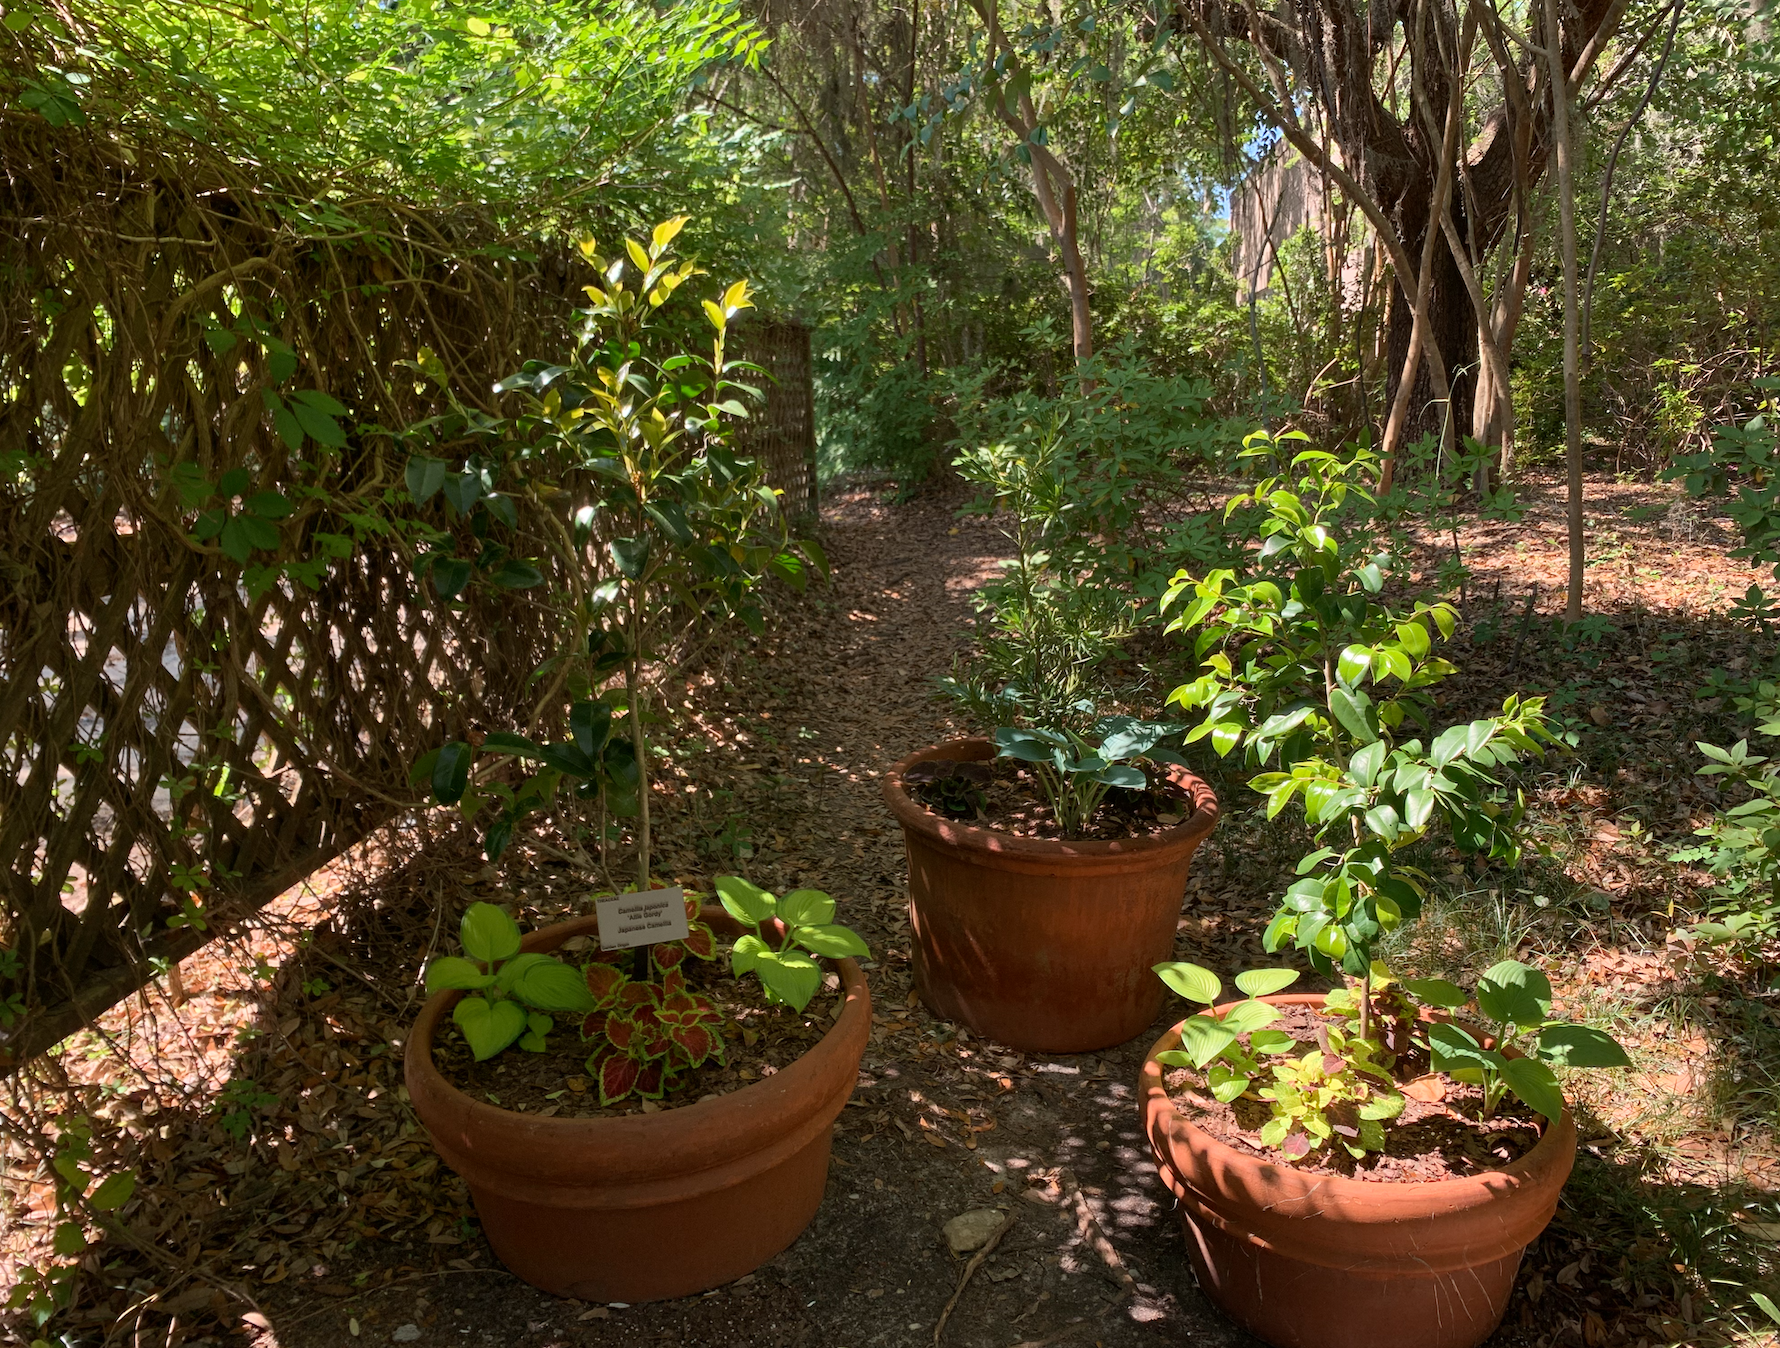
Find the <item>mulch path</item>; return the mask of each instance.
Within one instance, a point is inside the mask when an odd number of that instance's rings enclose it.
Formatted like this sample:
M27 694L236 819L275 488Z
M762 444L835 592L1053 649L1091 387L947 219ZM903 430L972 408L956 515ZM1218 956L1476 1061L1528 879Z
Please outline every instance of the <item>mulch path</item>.
M495 868L444 817L414 821L279 903L246 935L216 944L102 1022L117 1051L84 1034L52 1065L61 1099L94 1119L98 1170L136 1166L142 1179L71 1315L79 1341L332 1348L347 1343L622 1345L662 1342L850 1348L928 1344L962 1267L941 1238L941 1224L971 1207L1004 1208L1018 1220L960 1298L942 1342L964 1348L1073 1343L1253 1348L1197 1292L1179 1228L1138 1126L1133 1087L1145 1047L1186 1008L1169 1008L1150 1033L1107 1053L1037 1058L1005 1051L930 1016L910 993L903 843L877 792L883 768L911 750L961 733L931 692L964 642L972 591L994 575L1004 540L943 493L902 505L859 486L835 494L822 519L834 582L782 607L777 628L687 679L683 726L663 773L659 876L708 891L712 875L737 872L770 889L822 887L870 944L874 1026L856 1094L837 1127L828 1197L806 1235L749 1279L695 1299L630 1307L580 1305L545 1296L505 1273L484 1243L461 1181L439 1165L401 1089L400 1048L422 996L418 973L430 955L451 949L454 915L475 898L511 901L528 927L587 910L590 882L548 845L519 845ZM1693 1321L1683 1288L1619 1291L1613 1258L1587 1247L1587 1227L1564 1214L1531 1253L1498 1346L1657 1342L1645 1324ZM1232 815L1200 852L1183 912L1179 953L1229 973L1258 963L1270 896L1297 852ZM35 1157L8 1143L0 1287L42 1250L54 1213L53 1187ZM1539 640L1515 657L1536 670ZM1606 804L1578 797L1596 819Z

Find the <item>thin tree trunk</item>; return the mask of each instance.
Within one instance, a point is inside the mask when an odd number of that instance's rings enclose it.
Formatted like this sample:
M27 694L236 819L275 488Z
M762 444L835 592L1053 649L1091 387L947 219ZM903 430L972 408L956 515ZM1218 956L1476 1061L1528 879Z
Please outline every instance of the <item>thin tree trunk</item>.
M1543 35L1554 109L1554 148L1559 202L1564 301L1564 368L1568 502L1569 589L1566 600L1566 623L1580 622L1586 561L1581 438L1578 277L1575 224L1575 202L1570 119L1571 92L1561 53L1562 32L1557 0L1544 0L1545 31Z

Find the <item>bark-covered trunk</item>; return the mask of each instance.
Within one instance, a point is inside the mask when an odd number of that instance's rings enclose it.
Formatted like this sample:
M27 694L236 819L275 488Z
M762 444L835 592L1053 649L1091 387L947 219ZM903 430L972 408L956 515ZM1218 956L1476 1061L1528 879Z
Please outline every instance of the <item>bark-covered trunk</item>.
M1428 434L1439 438L1449 425L1452 444L1472 431L1479 349L1476 315L1461 276L1449 249L1442 243L1436 248L1427 314L1429 327L1442 355L1450 384L1451 412L1438 398L1427 361L1419 362L1411 397L1405 443L1413 443ZM1402 286L1393 282L1387 330L1388 380L1385 403L1388 407L1394 398L1408 357L1413 322L1412 308ZM1423 238L1408 234L1410 255L1420 256Z

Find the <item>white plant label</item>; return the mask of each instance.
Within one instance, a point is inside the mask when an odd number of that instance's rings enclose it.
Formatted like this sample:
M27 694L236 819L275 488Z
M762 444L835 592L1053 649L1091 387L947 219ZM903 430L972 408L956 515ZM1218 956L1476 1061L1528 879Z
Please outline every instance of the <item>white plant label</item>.
M623 894L596 901L600 945L603 950L618 950L656 943L687 939L689 932L682 887L674 887L660 890Z

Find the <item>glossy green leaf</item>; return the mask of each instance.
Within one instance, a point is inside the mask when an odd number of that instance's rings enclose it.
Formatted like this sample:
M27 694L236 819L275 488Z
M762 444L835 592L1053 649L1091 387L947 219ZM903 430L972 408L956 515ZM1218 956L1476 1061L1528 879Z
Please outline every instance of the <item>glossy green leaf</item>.
M636 580L642 577L648 565L650 550L650 539L646 534L635 537L614 539L608 545L608 551L619 570L627 579Z
M474 754L470 746L465 741L453 741L441 747L433 767L430 784L435 802L444 805L456 804L461 798L467 786L469 772Z
M129 1201L136 1188L137 1176L133 1169L111 1175L99 1184L89 1197L91 1205L99 1211L113 1211L120 1208Z
M422 504L438 493L444 482L449 466L443 461L423 455L417 455L409 459L404 471L405 483L412 499L418 504Z

